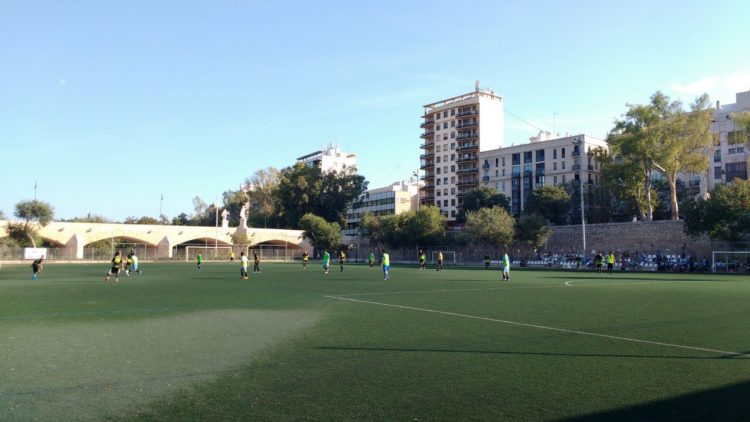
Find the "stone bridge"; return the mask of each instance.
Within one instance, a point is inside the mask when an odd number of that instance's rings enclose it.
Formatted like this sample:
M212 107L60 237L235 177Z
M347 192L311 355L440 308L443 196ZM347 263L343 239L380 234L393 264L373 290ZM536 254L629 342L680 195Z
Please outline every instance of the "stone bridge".
M293 248L310 247L303 237L301 230L266 229L247 227L229 228L226 223L216 227L132 224L52 222L43 227L37 226L39 236L44 240L61 248L67 256L74 256L78 259L83 259L85 246L101 240L116 238L130 242L148 245L156 249L156 258L171 258L176 247L190 245L206 244L212 246L231 246L233 233L244 230L251 245L275 245ZM0 220L0 238L8 236L7 225L12 221Z

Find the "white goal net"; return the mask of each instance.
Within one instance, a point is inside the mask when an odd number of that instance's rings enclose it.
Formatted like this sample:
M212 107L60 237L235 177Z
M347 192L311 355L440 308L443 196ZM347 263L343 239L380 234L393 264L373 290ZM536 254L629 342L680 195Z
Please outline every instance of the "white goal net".
M712 272L746 273L750 271L750 251L712 251L712 257L711 268Z
M197 255L201 253L203 260L228 260L233 247L231 246L185 246L185 261L192 261L196 260ZM234 258L239 260L239 255Z
M456 260L456 251L442 251L443 257L443 265L451 264L455 265L457 261ZM437 264L438 259L439 251L432 251L432 263Z

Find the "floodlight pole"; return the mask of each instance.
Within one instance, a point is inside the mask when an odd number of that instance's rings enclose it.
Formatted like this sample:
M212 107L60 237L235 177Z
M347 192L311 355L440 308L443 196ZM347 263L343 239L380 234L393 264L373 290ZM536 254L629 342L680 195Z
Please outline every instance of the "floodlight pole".
M217 207L216 203L214 203L215 213L215 253L214 258L216 258L218 250L218 212L219 208Z
M582 247L583 251L582 256L582 260L585 260L586 250L586 237L585 218L584 195L584 185L583 178L584 174L583 167L583 151L584 144L582 139L579 137L574 141L574 145L578 147L579 161L579 182L580 198L581 218L582 240Z

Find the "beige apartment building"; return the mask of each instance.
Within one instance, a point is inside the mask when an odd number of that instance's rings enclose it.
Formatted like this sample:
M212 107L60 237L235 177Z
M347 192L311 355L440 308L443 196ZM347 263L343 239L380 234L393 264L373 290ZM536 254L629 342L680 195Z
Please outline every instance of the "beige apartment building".
M707 176L707 188L710 192L718 183L729 183L735 178L747 180L748 176L747 167L750 156L750 152L743 142L736 139L740 130L731 118L732 113L750 112L750 91L736 93L736 103L721 105L717 103L717 110L710 130L719 135L719 143L711 148L709 155L709 170ZM702 185L701 192L705 192Z
M360 222L364 213L368 212L375 216L381 216L399 214L412 210L417 210L418 206L419 182L413 181L400 181L385 187L369 190L362 194L358 199L350 205L346 215L346 225L342 231L343 236L357 236Z
M463 194L479 185L479 153L501 147L503 143L504 120L503 109L503 99L491 90L482 90L477 81L474 91L469 93L425 105L421 127L425 130L421 136L423 153L420 157L424 184L420 190L420 204L437 206L447 219L449 225L455 223L457 212L462 203Z
M510 200L512 214L519 215L524 209L524 204L533 190L545 186L552 186L572 181L578 182L581 176L585 183L596 184L600 183L600 167L591 153L599 147L609 151L606 141L583 134L553 138L548 131L530 138L528 143L480 152L479 159L481 166L480 171L482 186L490 187L503 194Z
M317 167L324 173L332 171L354 173L357 171L357 154L342 152L338 146L330 144L326 148L297 158L297 161L303 163L308 166Z

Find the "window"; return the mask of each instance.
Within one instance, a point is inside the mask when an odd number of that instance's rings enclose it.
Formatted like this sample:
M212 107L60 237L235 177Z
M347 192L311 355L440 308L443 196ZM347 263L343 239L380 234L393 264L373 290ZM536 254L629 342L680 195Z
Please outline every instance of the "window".
M443 140L447 140L448 138L448 134L446 133L444 134L443 135Z
M504 168L505 164L505 156L503 156L502 159L502 165Z
M444 196L447 196L448 194L448 189L446 188L444 188L443 191Z
M455 116L456 112L456 111L455 109L451 109L451 114L449 115L454 116Z
M502 173L503 178L506 174L506 171L503 167L502 172Z
M442 146L438 145L436 147L436 152L440 152L441 151L441 147Z
M451 127L454 128L455 126L455 120L451 121Z
M450 145L450 149L453 150L455 150L456 145L455 143L451 143Z
M436 159L436 163L440 163L441 161L441 156L437 156Z
M558 176L554 176L553 180L553 184L556 185L557 185L558 178L556 177Z
M451 132L450 135L451 139L455 139L455 132Z
M536 162L540 162L545 160L545 150L541 149L540 150L536 150L536 156L535 160Z
M456 181L455 176L451 176L451 178L450 179L452 184L455 184Z
M719 149L717 149L714 154L714 162L721 162L721 150Z
M448 205L448 200L444 200L444 204L443 202L444 207L447 207Z
M439 168L436 168L436 174L440 174L441 172L441 168L437 167Z
M561 148L561 158L565 158L566 157L565 152L565 148ZM564 166L563 167L564 169Z
M456 215L456 210L454 209L452 210L451 211L451 217L455 217Z
M557 159L557 149L553 149L553 159Z
M722 180L721 173L722 173L722 169L721 166L717 166L715 167L714 168L714 178L718 180Z
M495 158L495 167L498 167L499 162L498 164L499 159L497 158Z
M566 181L566 175L562 175L562 183L565 183Z
M455 206L456 205L456 201L455 198L453 199L451 199L451 206ZM455 189L452 189L452 194L455 194Z
M735 148L729 148L728 153L731 154L739 154L744 152L744 147L737 147Z
M743 179L747 179L747 162L738 162L736 163L727 163L726 166L725 176L727 181L731 181L736 178Z
M515 153L513 154L512 155L512 165L520 165L520 153Z
M448 122L444 122L443 125L443 129L447 129L448 127Z
M448 177L444 177L443 179L443 183L446 184L448 184Z
M451 165L450 170L451 168L451 172L455 172L455 165Z
M442 196L442 192L439 190L436 191L436 196Z
M443 160L444 162L448 162L448 157L449 157L447 154L443 156Z
M443 118L447 118L448 114L447 110L443 112Z
M499 172L496 168L495 175L495 177L499 177Z
M562 161L561 164L562 169L566 169L566 162L564 161Z
M436 185L440 186L439 185L441 184L441 180L439 179L436 180Z
M557 162L553 162L553 170L557 170Z

